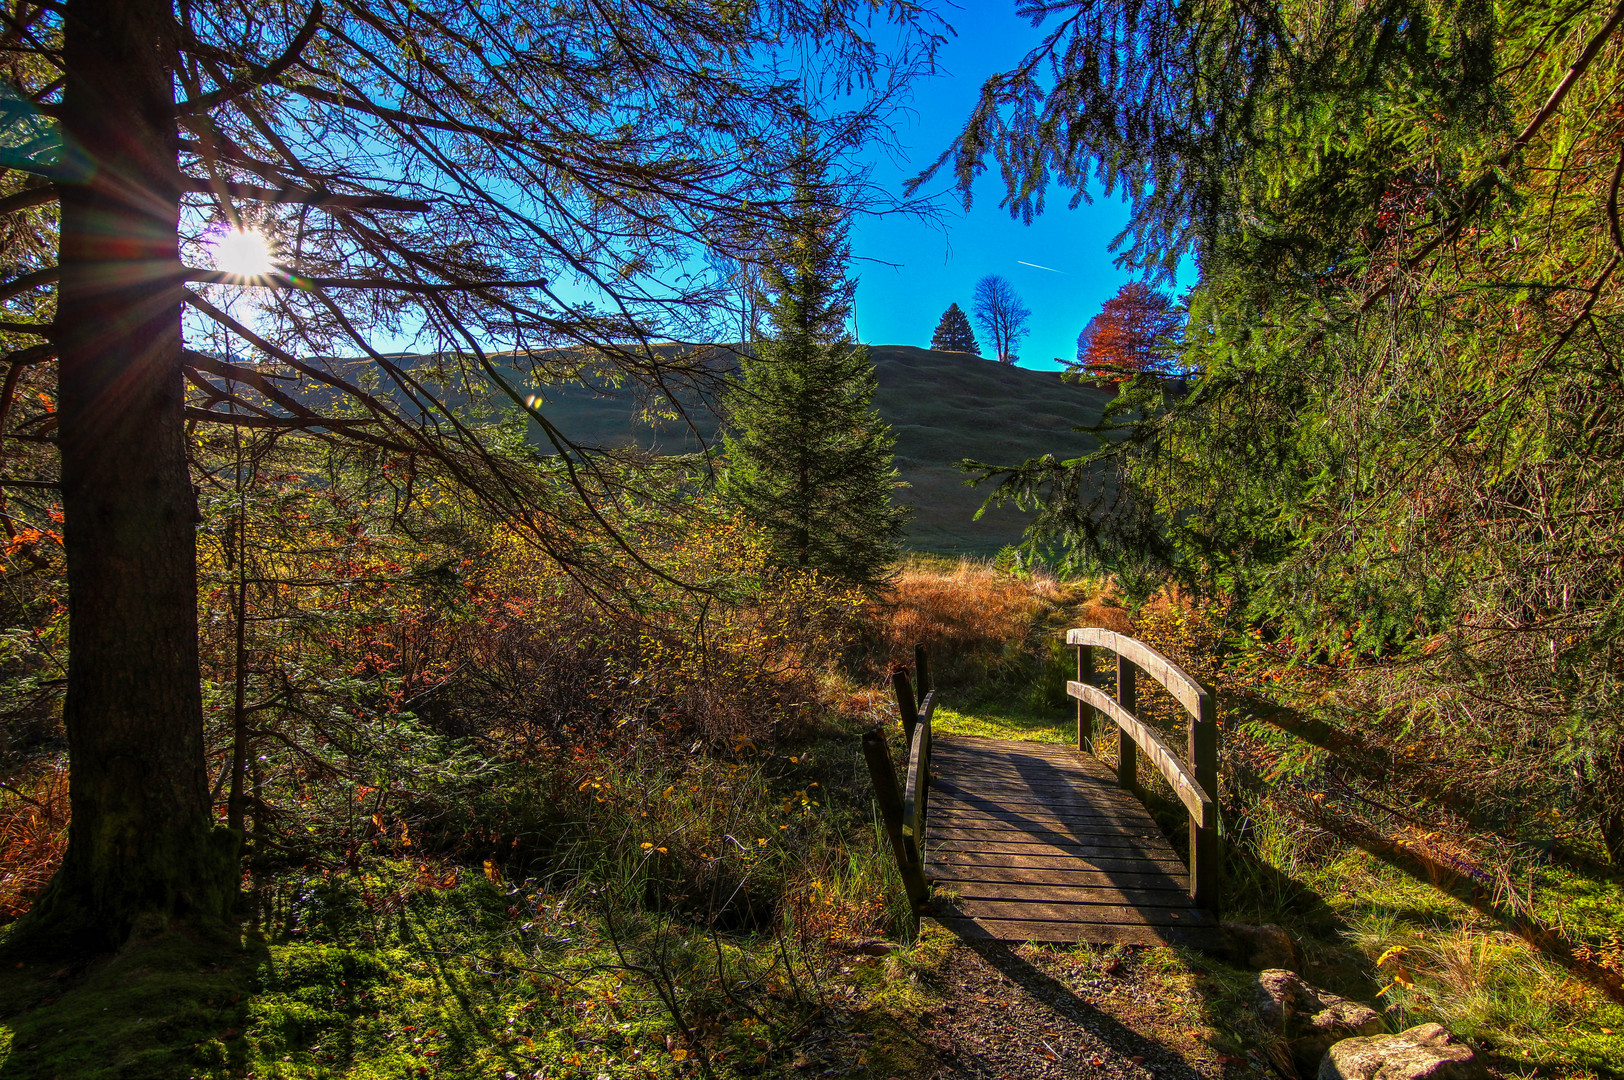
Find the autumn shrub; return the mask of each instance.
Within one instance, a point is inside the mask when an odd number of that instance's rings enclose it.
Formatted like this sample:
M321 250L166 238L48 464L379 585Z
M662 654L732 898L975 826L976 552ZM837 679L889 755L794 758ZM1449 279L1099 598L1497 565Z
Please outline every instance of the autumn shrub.
M904 563L889 596L874 611L879 665L911 666L914 644L924 644L934 660L936 677L946 685L1025 672L1038 621L1068 595L1066 588L1048 574L1020 576L1000 570L988 561L966 558L951 560L917 557Z
M9 921L24 913L58 866L66 845L68 817L68 789L66 768L50 762L34 773L12 777L0 792L0 920Z

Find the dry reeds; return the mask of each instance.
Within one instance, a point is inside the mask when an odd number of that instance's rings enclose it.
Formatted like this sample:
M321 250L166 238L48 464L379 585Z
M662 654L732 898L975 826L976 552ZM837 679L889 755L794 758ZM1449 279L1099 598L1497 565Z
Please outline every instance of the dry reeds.
M14 779L0 791L0 920L10 921L24 914L59 866L66 846L69 814L68 775L65 763L52 763L42 771Z

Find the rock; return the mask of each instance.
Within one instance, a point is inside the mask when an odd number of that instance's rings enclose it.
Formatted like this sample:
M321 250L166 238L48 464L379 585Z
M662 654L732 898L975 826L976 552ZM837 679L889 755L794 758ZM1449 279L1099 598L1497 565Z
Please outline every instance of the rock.
M1310 1075L1332 1045L1355 1036L1378 1035L1385 1027L1377 1011L1362 1004L1316 988L1290 970L1270 969L1258 973L1256 984L1256 1010L1265 1024L1279 1033L1293 1060L1304 1075Z
M1487 1074L1485 1065L1468 1045L1455 1039L1451 1032L1435 1022L1413 1027L1397 1034L1350 1038L1338 1042L1329 1048L1318 1069L1318 1080L1483 1080Z
M1224 922L1221 926L1230 960L1238 966L1254 969L1295 969L1302 958L1295 941L1286 930L1275 924Z

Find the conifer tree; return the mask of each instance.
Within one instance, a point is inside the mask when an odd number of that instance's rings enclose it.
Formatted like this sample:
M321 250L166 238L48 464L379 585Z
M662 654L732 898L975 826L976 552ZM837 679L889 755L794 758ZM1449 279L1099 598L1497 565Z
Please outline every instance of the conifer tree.
M979 352L979 345L971 328L968 318L955 302L943 314L934 333L931 344L933 350L971 353L975 354Z
M728 465L722 477L723 498L768 530L779 564L812 569L870 589L887 580L908 511L891 501L897 475L893 462L894 435L871 406L878 379L867 349L851 341L846 329L856 282L847 276L849 246L846 212L820 164L806 159L795 169L793 206L784 231L770 242L762 273L765 316L772 337L758 341L725 401L731 429L724 439Z

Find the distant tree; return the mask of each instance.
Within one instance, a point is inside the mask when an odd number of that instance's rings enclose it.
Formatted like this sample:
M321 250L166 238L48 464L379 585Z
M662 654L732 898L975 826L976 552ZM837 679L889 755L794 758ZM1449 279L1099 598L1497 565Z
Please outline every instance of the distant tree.
M727 461L721 484L723 497L768 531L781 565L815 569L852 584L873 588L888 578L908 511L892 502L897 473L893 463L894 436L871 406L878 379L866 348L851 341L846 330L856 282L847 277L849 249L846 209L818 163L806 160L797 167L794 207L786 231L771 241L761 275L767 292L761 303L771 335L741 362L740 379L724 400L730 429L724 439Z
M979 346L967 317L954 302L943 314L933 335L931 346L932 350L972 353L979 353Z
M1091 376L1121 382L1140 372L1170 372L1175 368L1182 331L1182 317L1171 296L1138 281L1125 284L1102 308L1079 335L1076 363Z
M996 356L1002 363L1013 364L1017 359L1015 347L1029 332L1030 309L1026 308L1008 280L1000 275L988 275L979 280L974 289L972 314L982 331L992 342Z

